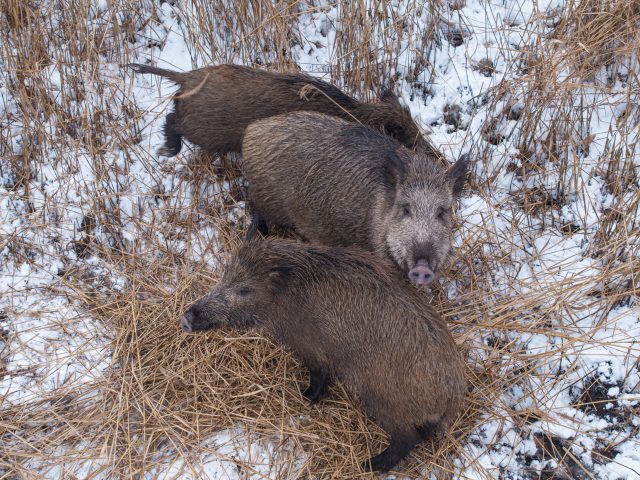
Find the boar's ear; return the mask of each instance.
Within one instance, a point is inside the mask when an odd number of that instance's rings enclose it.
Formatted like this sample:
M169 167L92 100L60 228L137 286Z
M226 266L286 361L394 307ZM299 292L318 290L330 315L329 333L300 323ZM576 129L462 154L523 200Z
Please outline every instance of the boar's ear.
M386 162L383 171L384 180L387 185L394 188L404 180L405 172L405 165L402 159L394 152L390 152L390 154L386 156Z
M380 99L383 102L400 105L399 99L398 98L394 92L390 89L384 89L381 94Z
M404 134L404 129L402 125L394 121L384 123L383 127L386 134L397 139L401 138Z
M293 270L292 266L286 265L279 265L273 267L269 269L268 274L268 279L269 285L271 290L277 292L284 290L288 284L290 276Z
M455 197L459 197L463 190L467 180L469 164L469 154L464 154L447 170L447 175L450 179L452 186L452 192Z

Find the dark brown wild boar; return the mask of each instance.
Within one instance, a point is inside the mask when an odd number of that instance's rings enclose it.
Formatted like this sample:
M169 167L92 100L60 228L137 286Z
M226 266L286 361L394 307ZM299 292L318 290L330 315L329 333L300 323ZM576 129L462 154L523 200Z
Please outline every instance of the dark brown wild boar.
M403 458L424 438L436 438L450 426L461 409L466 389L465 368L457 347L444 321L429 304L421 293L406 283L394 281L395 273L391 265L373 254L354 247L334 248L274 238L260 241L250 241L241 246L227 266L220 282L211 292L193 304L180 320L181 329L188 332L224 328L246 329L256 327L294 351L310 371L310 384L303 395L314 404L324 397L331 382L339 379L359 396L366 410L390 436L390 447L364 463L365 469L388 470Z
M362 103L347 95L335 86L302 73L278 73L237 65L222 65L202 68L187 72L178 72L140 64L131 64L136 72L156 74L177 83L180 87L174 99L175 111L167 115L165 126L165 146L158 151L160 155L173 156L180 152L182 136L208 152L214 154L240 151L244 131L249 124L256 120L292 111L309 110L341 117L351 121L357 121L381 130L394 137L404 145L426 150L432 148L421 134L408 109L400 104L396 96L390 92L385 93L378 103Z
M247 128L242 151L242 168L248 182L248 198L252 222L246 237L251 238L257 230L264 234L272 230L293 229L308 240L336 246L356 245L389 258L416 284L428 284L433 280L435 273L445 264L451 250L452 234L452 204L462 191L467 176L467 158L463 157L447 170L432 154L410 151L388 137L370 128L314 112L296 112L254 122Z

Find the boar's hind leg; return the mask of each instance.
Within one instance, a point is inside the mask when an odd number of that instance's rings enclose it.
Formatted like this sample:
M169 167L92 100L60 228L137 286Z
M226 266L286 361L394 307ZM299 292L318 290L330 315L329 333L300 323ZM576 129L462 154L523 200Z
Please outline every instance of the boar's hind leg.
M411 431L401 432L391 435L390 443L389 447L379 454L364 462L362 466L365 471L378 471L385 472L397 465L420 441L421 437L415 429Z
M249 225L247 230L245 240L251 240L254 236L258 232L265 237L268 233L268 229L267 224L264 218L260 214L256 213L251 213L251 221Z
M325 370L316 368L310 368L310 386L303 392L303 396L312 404L316 403L326 396L329 385L329 375Z
M164 127L165 143L158 151L159 155L171 157L176 155L180 152L182 144L181 136L176 129L176 114L174 112L167 115Z

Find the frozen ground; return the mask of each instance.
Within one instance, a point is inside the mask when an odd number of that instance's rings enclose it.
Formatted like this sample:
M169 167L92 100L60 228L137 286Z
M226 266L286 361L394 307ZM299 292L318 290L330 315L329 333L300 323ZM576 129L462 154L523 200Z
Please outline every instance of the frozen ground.
M387 55L382 40L377 55L398 78L396 86L433 141L452 160L469 151L476 160L472 185L461 202L456 240L460 259L443 285L452 306L448 311L468 349L476 384L495 383L493 407L472 419L475 423L463 440L455 462L458 478L593 478L607 480L640 478L640 375L638 366L640 323L636 293L639 246L638 124L632 121L638 101L637 58L632 56L613 74L603 65L568 105L533 96L534 82L522 80L529 72L519 66L520 54L555 28L566 5L561 0L508 2L468 0L442 10L435 42L422 45L423 27L435 21L429 9L399 1L395 13L405 26L384 34L400 53ZM215 268L229 217L233 227L241 221L243 204L232 193L235 183L224 180L194 182L190 150L169 161L155 155L162 143L161 128L173 87L153 77L131 75L106 53L93 71L85 70L83 98L63 80L69 67L62 51L51 51L54 61L39 71L54 103L70 105L63 142L59 117L34 112L37 122L24 116L24 99L17 97L8 56L0 70L0 123L2 127L0 205L0 407L9 417L48 408L61 397L100 396L95 386L111 368L118 332L92 315L87 290L78 291L77 280L101 293L126 291L130 280L104 250L147 252ZM202 439L202 454L180 453L145 472L145 478L281 478L293 476L308 452L244 433L241 426ZM197 9L167 1L156 8L144 1L140 11L156 13L127 46L129 59L187 70L210 62L247 60L230 48L211 60L203 47L227 41L223 27L195 45ZM298 38L289 54L302 69L327 80L343 59L337 33L341 28L341 6L304 4L294 22ZM108 478L111 459L82 455L82 441L56 444L46 460L0 453L0 476L32 478ZM99 28L108 18L106 1L86 10L87 24ZM576 145L550 153L554 131L570 131ZM21 444L21 429L0 431L0 443ZM561 89L570 74L559 69L545 90ZM73 113L84 115L93 111L96 124L73 126ZM96 129L98 138L88 142L70 129ZM99 131L103 116L122 126L122 130ZM536 122L521 113L539 98ZM16 168L18 157L37 166L25 174ZM21 79L36 92L38 79ZM558 127L556 121L575 123L569 128ZM525 139L538 138L524 152ZM46 134L37 138L34 124ZM616 174L626 167L630 175Z

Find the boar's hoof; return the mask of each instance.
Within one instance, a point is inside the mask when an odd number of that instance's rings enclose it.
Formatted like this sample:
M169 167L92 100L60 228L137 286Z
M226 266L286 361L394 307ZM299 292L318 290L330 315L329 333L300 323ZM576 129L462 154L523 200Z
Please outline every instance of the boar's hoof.
M251 217L251 221L247 230L245 239L250 240L258 233L265 237L268 235L268 227L265 219L261 215L254 213Z
M326 388L318 387L314 385L310 385L302 394L305 399L311 404L316 404L326 396L327 392Z
M417 431L414 430L391 436L391 440L388 448L382 452L363 463L363 469L370 471L387 471L396 466L415 446L420 441L420 437Z
M385 472L397 465L399 459L395 459L390 457L385 450L380 454L373 457L363 462L362 466L363 470L368 471L372 471Z
M157 155L160 156L171 157L176 156L178 152L174 148L173 150L164 146L157 150Z
M303 397L307 399L312 404L316 404L327 395L328 385L328 375L324 372L320 370L310 369L310 385L303 393Z

